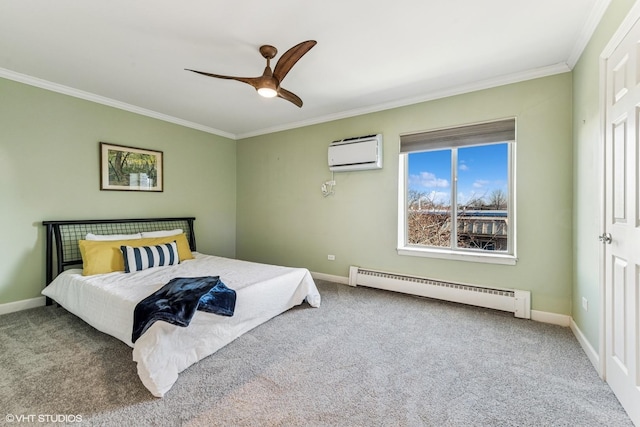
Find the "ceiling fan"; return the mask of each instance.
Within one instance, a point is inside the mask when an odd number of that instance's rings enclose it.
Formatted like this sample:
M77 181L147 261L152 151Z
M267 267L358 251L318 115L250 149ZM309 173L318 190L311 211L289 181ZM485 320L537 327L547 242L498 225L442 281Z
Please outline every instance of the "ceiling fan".
M244 77L228 76L187 69L186 70L207 76L217 78L235 80L249 84L255 88L261 96L270 98L277 96L291 102L301 108L304 102L296 95L280 86L282 81L299 59L318 43L313 40L308 40L300 43L291 48L283 54L272 72L269 61L277 55L277 49L270 45L264 45L259 48L261 55L266 59L267 64L261 77Z

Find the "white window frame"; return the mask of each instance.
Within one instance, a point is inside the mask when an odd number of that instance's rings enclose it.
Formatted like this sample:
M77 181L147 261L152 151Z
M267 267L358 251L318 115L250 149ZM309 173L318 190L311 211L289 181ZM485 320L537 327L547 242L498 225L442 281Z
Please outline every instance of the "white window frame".
M517 261L516 248L516 227L515 154L516 146L515 141L506 141L508 145L508 215L509 225L507 229L507 240L508 250L504 252L482 251L459 248L442 248L408 244L407 221L408 160L410 152L400 152L399 157L398 216L398 240L397 253L401 255L485 263L511 265L515 265ZM452 195L451 200L453 220L456 221L457 200L456 195L456 184L457 167L452 167ZM478 144L469 143L455 146L441 146L434 149L448 149L478 145L486 145L482 143ZM455 221L452 228L457 229ZM458 159L454 159L456 164Z

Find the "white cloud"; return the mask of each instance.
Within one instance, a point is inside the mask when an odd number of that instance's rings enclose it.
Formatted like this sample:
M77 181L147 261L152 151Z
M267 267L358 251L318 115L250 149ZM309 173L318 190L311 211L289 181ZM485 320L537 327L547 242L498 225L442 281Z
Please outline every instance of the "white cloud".
M432 201L436 204L441 204L448 205L450 202L450 194L449 192L445 192L431 191L428 196L428 199Z
M473 187L476 188L483 188L490 184L490 181L486 180L477 180L473 183Z
M460 171L468 171L469 169L469 167L464 163L460 163L459 168Z
M411 175L409 178L409 182L410 186L414 187L418 186L428 188L446 188L450 185L448 179L437 178L435 174L428 172L422 172L418 175Z

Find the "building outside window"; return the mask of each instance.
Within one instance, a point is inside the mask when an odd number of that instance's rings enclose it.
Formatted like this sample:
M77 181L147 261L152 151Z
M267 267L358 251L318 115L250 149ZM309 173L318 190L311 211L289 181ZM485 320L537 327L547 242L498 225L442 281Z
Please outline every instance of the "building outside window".
M401 136L398 248L399 254L510 264L515 264L515 191L513 182L515 139L515 119L503 120L410 134Z

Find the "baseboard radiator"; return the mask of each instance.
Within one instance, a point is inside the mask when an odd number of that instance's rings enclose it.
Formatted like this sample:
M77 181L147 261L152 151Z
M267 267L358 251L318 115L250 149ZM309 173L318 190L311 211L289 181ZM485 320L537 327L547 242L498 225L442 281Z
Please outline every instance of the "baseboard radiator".
M379 271L350 266L349 285L354 286L360 285L448 301L466 304L514 313L515 317L529 319L531 318L530 298L530 292L519 290L492 288L481 286L448 282L413 276Z

